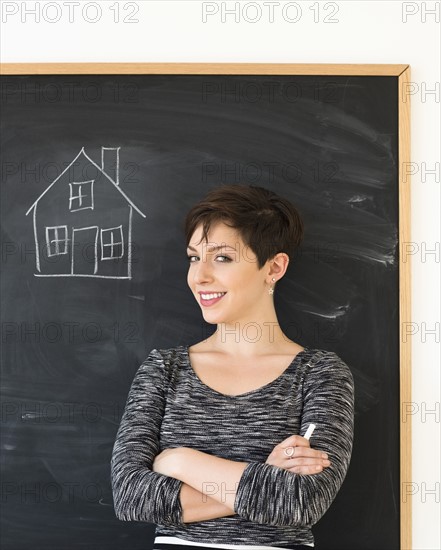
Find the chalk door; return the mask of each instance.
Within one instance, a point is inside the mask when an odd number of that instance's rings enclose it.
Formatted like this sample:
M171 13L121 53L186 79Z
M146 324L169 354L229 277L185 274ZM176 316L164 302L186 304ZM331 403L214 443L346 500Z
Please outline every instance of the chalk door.
M96 275L98 271L98 226L92 226L90 227L72 229L72 265L71 274L73 275L84 276Z

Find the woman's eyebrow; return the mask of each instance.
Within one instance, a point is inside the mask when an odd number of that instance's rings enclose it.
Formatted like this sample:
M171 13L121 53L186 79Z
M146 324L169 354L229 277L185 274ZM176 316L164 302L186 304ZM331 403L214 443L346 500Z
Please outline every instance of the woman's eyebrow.
M211 246L208 249L209 253L210 252L225 248L231 248L231 249L236 251L236 249L235 248L231 246L226 244L221 244L223 245ZM186 249L191 250L197 252L197 249L189 245Z

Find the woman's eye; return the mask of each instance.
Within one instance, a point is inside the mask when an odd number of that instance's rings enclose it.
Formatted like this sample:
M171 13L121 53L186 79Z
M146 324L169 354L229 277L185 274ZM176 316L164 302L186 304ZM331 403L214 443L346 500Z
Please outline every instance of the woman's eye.
M222 262L221 263L225 262L229 262L232 260L227 256L220 255L222 256L217 256L217 258L223 258Z
M190 263L194 262L193 261L193 258L196 258L196 256L193 256L187 255L187 257Z

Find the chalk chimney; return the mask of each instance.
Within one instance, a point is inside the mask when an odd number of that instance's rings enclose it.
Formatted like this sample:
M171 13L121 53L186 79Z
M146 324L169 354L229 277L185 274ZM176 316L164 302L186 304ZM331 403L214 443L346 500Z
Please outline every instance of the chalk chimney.
M101 147L101 169L119 186L119 153L120 147Z

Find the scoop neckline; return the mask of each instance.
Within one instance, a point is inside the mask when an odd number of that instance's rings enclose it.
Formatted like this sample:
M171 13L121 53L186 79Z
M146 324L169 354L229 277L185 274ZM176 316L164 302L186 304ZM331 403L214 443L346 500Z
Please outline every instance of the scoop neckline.
M190 344L182 346L186 354L186 358L189 369L192 375L198 382L203 387L213 393L224 398L240 398L250 396L261 392L265 392L266 390L280 382L296 364L303 354L310 351L311 348L303 345L304 349L297 353L292 359L290 363L282 373L277 378L258 388L240 394L232 395L222 393L209 386L201 380L192 366L189 353Z

